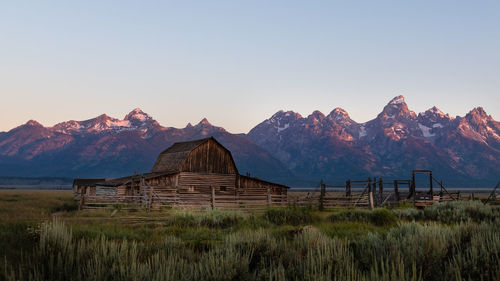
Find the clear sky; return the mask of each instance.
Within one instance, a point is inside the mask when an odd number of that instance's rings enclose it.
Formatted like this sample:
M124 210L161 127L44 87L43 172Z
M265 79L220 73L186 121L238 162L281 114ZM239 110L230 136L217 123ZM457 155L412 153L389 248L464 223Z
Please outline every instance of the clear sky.
M327 114L335 107L345 108L355 121L364 122L374 118L391 98L402 93L411 109L419 113L435 105L452 116L463 115L475 106L483 106L487 113L500 121L500 1L289 1L87 1L1 1L0 6L0 131L6 131L33 118L48 127L65 120L85 120L103 113L120 118L136 107L140 107L165 126L184 127L188 122L195 123L205 117L215 125L222 126L234 133L245 132L280 109L293 110L306 115L317 109Z

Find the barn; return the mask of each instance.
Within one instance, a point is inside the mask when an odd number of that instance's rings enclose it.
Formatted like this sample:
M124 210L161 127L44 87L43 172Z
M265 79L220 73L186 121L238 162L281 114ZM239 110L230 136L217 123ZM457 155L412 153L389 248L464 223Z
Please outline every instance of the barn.
M101 208L112 207L117 204L133 207L142 206L149 210L167 207L194 208L208 209L219 208L231 209L240 208L254 208L287 204L287 186L262 180L254 177L240 175L230 151L222 146L215 138L211 137L192 141L178 142L162 152L158 156L150 173L140 174L114 179L75 179L73 185L75 200L79 201L80 209Z

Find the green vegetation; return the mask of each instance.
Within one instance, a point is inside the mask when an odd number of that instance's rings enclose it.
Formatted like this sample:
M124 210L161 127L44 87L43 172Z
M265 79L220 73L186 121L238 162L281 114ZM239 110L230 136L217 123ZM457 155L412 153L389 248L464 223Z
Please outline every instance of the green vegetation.
M287 224L292 225L296 225L313 223L319 221L319 217L313 211L311 207L303 208L299 208L294 206L287 208L280 208L270 209L266 210L264 214L264 218L270 222L277 225L282 225Z
M394 214L401 219L408 220L420 220L437 221L449 224L470 221L480 222L483 221L492 222L500 217L500 208L493 208L489 205L485 205L479 201L455 201L444 204L435 204L422 210L410 209L393 210Z
M355 209L343 211L336 213L330 216L329 219L334 222L339 221L355 221L372 223L378 226L387 226L396 224L397 220L396 216L388 209L379 208L372 211L369 210Z
M27 203L35 196L29 192L0 193L0 218L0 255L6 257L0 267L0 280L500 280L500 214L497 207L485 206L477 202L461 202L434 205L423 210L405 209L377 209L373 211L355 209L321 212L308 208L269 209L261 213L250 214L221 211L192 212L175 210L145 214L142 210L131 212L121 210L111 217L111 211L74 211L70 193L37 194L46 201L34 206ZM16 221L8 218L17 210L28 210L24 219L21 214L15 215Z

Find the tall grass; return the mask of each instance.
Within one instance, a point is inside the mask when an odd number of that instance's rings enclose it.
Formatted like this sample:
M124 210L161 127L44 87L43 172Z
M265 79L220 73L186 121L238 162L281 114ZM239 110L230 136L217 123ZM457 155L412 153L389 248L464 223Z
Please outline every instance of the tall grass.
M109 240L103 236L95 239L76 239L68 227L56 220L41 226L39 243L32 255L26 255L18 265L9 265L4 275L6 280L288 280L450 280L454 279L475 280L500 280L500 257L499 224L465 222L452 227L433 223L423 225L416 223L405 223L392 228L386 233L374 233L357 240L330 238L313 227L306 227L292 239L275 238L265 229L245 230L229 234L217 244L203 250L197 249L177 238L167 235L162 242L153 246L143 242Z

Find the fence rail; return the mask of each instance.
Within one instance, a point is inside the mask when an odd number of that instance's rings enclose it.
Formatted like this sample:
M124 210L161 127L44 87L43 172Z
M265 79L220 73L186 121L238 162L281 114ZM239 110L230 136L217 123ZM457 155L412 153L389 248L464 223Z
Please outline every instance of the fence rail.
M287 206L288 202L288 198L286 194L272 194L269 189L265 189L261 190L252 188L237 190L233 192L216 192L213 188L211 193L200 193L188 192L175 189L148 188L144 188L140 194L136 195L97 195L75 194L75 199L80 202L80 209L116 208L129 209L140 207L146 208L148 210L158 210L164 208L175 208L226 209L236 209L240 210L251 209L263 209L269 207L276 207Z

